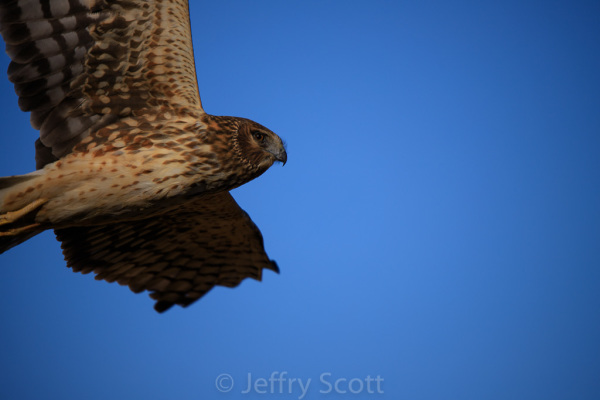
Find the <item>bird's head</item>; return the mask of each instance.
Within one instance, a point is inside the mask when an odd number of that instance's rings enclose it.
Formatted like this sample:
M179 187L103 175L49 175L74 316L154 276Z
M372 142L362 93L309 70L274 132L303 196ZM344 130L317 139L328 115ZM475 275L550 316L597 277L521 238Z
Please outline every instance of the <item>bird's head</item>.
M235 136L242 158L253 167L263 172L271 166L276 160L285 165L287 158L285 146L281 138L270 130L263 126L250 120L238 118L237 134Z

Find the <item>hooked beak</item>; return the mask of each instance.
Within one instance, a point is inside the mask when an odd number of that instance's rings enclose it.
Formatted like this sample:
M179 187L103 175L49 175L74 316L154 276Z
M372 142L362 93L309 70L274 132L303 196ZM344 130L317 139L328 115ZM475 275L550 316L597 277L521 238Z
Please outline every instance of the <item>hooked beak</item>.
M287 160L287 154L284 148L282 147L281 151L276 154L275 157L276 160L282 162L282 166L284 166L286 164Z
M275 160L280 162L284 165L286 164L287 160L287 155L285 145L282 140L278 138L278 143L274 143L268 151L275 157Z
M276 142L275 140L270 142L268 147L265 150L267 151L274 157L275 161L278 161L285 165L287 161L286 147L282 140L278 136Z

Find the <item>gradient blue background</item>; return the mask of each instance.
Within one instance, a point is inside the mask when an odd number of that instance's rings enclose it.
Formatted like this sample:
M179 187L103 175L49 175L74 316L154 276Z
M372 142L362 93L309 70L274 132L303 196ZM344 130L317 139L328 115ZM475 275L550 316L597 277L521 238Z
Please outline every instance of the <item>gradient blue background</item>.
M264 282L246 281L236 289L217 288L193 306L157 315L148 296L69 271L50 231L0 256L0 399L252 399L299 398L299 386L279 392L243 394L249 373L253 380L286 370L288 377L312 381L306 399L400 399L600 399L600 4L596 1L297 1L221 1L192 3L191 13L199 83L206 112L252 118L279 133L288 143L289 162L233 192L263 232L268 254L280 264L281 275L265 271ZM0 78L0 175L26 173L34 168L33 143L37 133L30 128L28 115L19 111L12 85ZM383 393L324 394L318 377L325 372L347 380L381 376ZM214 380L226 372L236 381L228 394L218 392ZM0 69L6 70L8 58L2 53Z

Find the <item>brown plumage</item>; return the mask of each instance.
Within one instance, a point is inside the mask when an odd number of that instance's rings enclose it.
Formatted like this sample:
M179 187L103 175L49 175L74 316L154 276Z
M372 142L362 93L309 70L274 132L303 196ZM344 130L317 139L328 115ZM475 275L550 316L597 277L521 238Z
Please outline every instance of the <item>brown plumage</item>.
M127 285L135 292L149 290L159 312L176 304L188 306L216 285L237 286L246 276L260 280L263 267L277 271L277 265L266 256L260 231L227 192L263 174L275 161L286 162L287 156L281 139L267 128L244 118L211 116L203 111L196 82L187 0L91 0L15 0L0 2L0 30L12 61L7 72L19 96L20 109L31 112L31 123L41 134L36 143L37 171L21 176L0 178L0 253L47 229L55 229L69 268L85 273L95 272L96 278Z

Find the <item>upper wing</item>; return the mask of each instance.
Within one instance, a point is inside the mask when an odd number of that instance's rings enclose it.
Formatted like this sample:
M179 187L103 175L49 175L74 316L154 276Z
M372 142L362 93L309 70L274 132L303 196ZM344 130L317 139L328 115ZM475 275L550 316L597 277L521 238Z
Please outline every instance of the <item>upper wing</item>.
M40 140L36 143L38 167L62 157L87 135L121 118L147 114L156 114L156 107L203 113L196 80L187 0L7 0L0 2L0 31L6 43L6 50L12 60L8 70L9 79L14 83L21 109L30 112L33 127L40 130Z
M163 215L146 219L98 226L68 228L55 230L69 267L78 272L87 273L94 271L96 278L127 285L136 293L145 290L151 291L151 297L156 300L155 309L161 313L175 304L186 306L196 301L216 285L235 287L246 277L261 280L263 267L279 272L276 263L268 258L264 249L262 235L250 218L238 205L228 192L213 195L200 197Z

